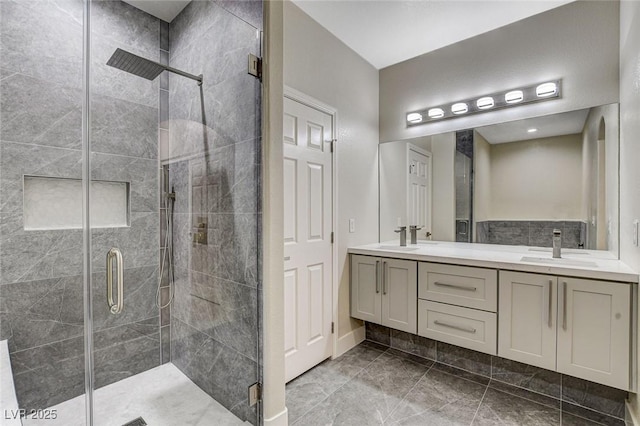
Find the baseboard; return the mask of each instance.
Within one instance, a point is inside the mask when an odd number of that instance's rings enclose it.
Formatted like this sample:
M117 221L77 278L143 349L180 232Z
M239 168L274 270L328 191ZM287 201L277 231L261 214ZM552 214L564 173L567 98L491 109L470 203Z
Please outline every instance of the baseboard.
M282 412L281 412L274 416L270 418L265 418L263 424L266 426L266 425L271 426L288 426L288 411L286 407L285 408Z
M631 406L629 400L625 400L625 421L627 425L640 426L640 422L638 418L634 413L634 411Z
M365 326L362 326L354 330L339 338L337 341L335 354L334 354L333 358L336 358L340 356L356 346L365 340Z

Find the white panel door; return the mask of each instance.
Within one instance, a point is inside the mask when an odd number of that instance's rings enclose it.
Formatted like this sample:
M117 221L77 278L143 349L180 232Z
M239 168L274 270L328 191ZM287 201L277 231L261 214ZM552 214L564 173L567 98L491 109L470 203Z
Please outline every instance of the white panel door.
M630 312L630 284L606 282L583 279L559 277L558 342L558 371L563 373L625 390L629 390Z
M332 126L332 116L292 100L284 98L284 136L284 260L285 277L284 281L285 295L285 379L289 381L331 356L332 352L331 326L332 318L332 156L331 152Z
M418 239L426 239L426 233L431 231L431 154L423 150L410 144L407 144L408 167L407 184L407 225L416 225L422 228L418 233Z
M498 356L551 370L556 370L556 311L557 307L556 288L557 278L552 276L504 271L499 272L499 301Z

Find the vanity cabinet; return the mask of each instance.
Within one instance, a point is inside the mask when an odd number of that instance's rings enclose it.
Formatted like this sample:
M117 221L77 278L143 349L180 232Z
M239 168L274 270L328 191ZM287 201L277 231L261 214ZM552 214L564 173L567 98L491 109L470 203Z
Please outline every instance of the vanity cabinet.
M419 298L418 307L418 335L493 355L496 355L497 335L497 270L482 268L420 262L418 277Z
M629 389L631 288L629 284L505 271L500 271L499 299L498 356L556 371L622 389Z
M351 316L360 319L410 333L417 334L417 262L406 260L357 255L351 255Z

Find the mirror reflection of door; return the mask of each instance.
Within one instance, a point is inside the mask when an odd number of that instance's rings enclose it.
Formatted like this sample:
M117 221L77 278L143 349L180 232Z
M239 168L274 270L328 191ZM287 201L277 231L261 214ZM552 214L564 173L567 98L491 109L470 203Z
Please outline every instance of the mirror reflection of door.
M407 144L408 173L407 180L407 226L415 225L421 228L418 232L418 239L428 239L427 235L431 234L431 153L416 146L411 144Z

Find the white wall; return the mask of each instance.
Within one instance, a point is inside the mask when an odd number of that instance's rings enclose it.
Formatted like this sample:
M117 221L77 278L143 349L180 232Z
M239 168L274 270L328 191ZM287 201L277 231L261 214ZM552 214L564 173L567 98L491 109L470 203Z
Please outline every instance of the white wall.
M620 5L620 158L620 259L636 270L640 270L640 249L632 244L632 221L640 218L640 168L637 163L640 158L640 9L640 2L632 1L622 1ZM640 419L640 401L637 394L630 394L631 402L630 407L638 422Z
M380 71L380 129L381 141L399 140L524 118L561 112L618 102L619 94L618 86L619 2L595 1L578 1L389 67ZM563 78L563 99L511 108L407 128L405 120L406 112L494 92L536 83L557 78Z
M378 71L288 0L284 5L284 84L337 109L337 143L336 152L337 164L338 204L337 209L338 223L334 224L338 257L339 284L337 333L340 338L362 325L359 321L351 319L349 313L349 269L347 247L378 241L378 144L379 140L378 121ZM349 233L348 219L355 218L356 233Z
M494 220L582 220L582 140L581 135L569 135L564 136L490 145L491 189L490 218Z
M439 241L455 241L455 183L454 166L456 147L456 137L455 132L451 132L432 136L431 148L432 154L433 183L432 210L432 239Z

